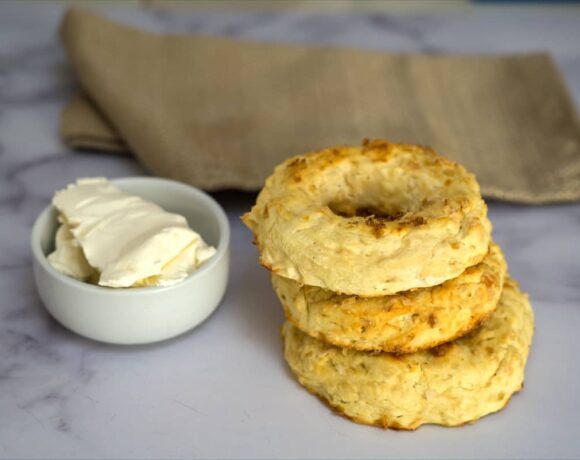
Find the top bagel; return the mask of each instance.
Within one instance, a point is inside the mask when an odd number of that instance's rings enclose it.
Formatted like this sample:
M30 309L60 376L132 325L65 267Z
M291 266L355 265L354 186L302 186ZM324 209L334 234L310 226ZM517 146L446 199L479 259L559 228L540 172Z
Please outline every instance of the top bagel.
M468 267L480 262L486 254L490 240L491 225L487 217L487 209L474 176L456 163L438 155L432 150L423 146L396 144L378 140L364 143L361 147L347 146L331 148L290 158L275 168L258 197L255 206L241 218L254 233L262 264L275 273L303 284L319 287L339 293L364 296L388 295L411 289L437 285L460 274Z

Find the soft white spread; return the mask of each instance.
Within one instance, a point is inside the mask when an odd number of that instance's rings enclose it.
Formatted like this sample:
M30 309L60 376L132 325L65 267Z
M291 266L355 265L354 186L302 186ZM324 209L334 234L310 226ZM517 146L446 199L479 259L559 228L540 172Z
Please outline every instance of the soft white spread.
M95 269L89 265L80 247L66 224L62 224L57 230L55 238L55 251L48 256L49 261L55 269L68 276L84 281L88 281L92 278L96 277L97 273Z
M166 212L160 207L137 196L126 194L103 178L80 179L54 195L53 203L60 213L59 219L61 226L57 232L55 250L48 258L54 268L66 275L85 281L94 281L103 286L116 287L149 286L166 286L178 283L207 260L215 253L215 249L204 242L200 235L192 230L183 216Z

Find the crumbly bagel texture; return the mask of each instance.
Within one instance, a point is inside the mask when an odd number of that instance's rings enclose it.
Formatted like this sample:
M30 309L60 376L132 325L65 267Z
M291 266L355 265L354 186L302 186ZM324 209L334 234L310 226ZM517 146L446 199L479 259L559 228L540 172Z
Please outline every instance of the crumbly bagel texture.
M522 388L526 362L534 328L533 313L526 295L521 292L515 282L508 278L504 284L504 288L497 310L481 327L462 338L431 350L399 356L386 353L373 354L336 347L313 338L286 322L282 329L286 361L301 384L341 414L357 422L397 429L414 429L423 424L436 424L454 426L471 422L503 408L513 394Z
M443 157L426 147L390 143L385 141L371 141L359 146L345 146L326 149L291 158L275 168L274 173L268 178L251 211L243 216L243 220L254 233L261 264L280 276L311 286L315 286L339 293L363 296L381 296L417 288L435 286L458 276L467 268L480 262L486 255L490 241L491 224L487 218L487 209L474 176L456 163Z
M302 286L295 281L272 274L272 285L285 311L287 319L294 325L311 336L335 345L365 351L382 351L400 354L414 352L430 348L462 336L479 325L494 312L499 300L507 267L500 247L492 243L486 257L478 264L469 268L456 278L437 286L417 289L387 296L373 297L362 297L338 294L317 287Z

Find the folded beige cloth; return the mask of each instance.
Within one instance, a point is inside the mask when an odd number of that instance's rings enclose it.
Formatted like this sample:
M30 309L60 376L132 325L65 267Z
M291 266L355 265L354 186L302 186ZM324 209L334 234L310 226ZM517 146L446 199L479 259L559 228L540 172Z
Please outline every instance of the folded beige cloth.
M476 173L486 196L535 204L580 199L580 124L562 78L549 56L542 54L496 57L401 55L338 48L245 42L209 37L158 35L119 25L84 10L72 9L65 16L61 30L63 43L86 96L76 96L64 110L61 129L64 142L72 147L133 152L151 173L180 180L208 190L231 188L257 190L275 165L288 156L335 144L357 144L365 137L431 145L441 153L466 165Z

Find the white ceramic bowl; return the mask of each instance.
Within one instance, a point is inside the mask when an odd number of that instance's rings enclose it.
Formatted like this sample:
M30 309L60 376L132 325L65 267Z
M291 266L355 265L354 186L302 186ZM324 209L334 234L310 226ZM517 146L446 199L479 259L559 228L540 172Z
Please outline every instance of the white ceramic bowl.
M46 256L54 249L54 238L57 226L57 212L51 205L40 214L33 226L31 240L34 274L39 294L48 311L62 324L80 335L103 342L118 344L142 344L164 340L186 332L202 322L217 308L225 292L228 277L230 228L226 215L220 206L213 198L196 188L166 179L143 177L112 180L114 184L123 190L140 196L161 206L166 210L180 214L186 217L190 226L201 235L206 242L217 249L216 254L182 282L168 287L154 287L115 289L86 284L57 272L49 263Z

